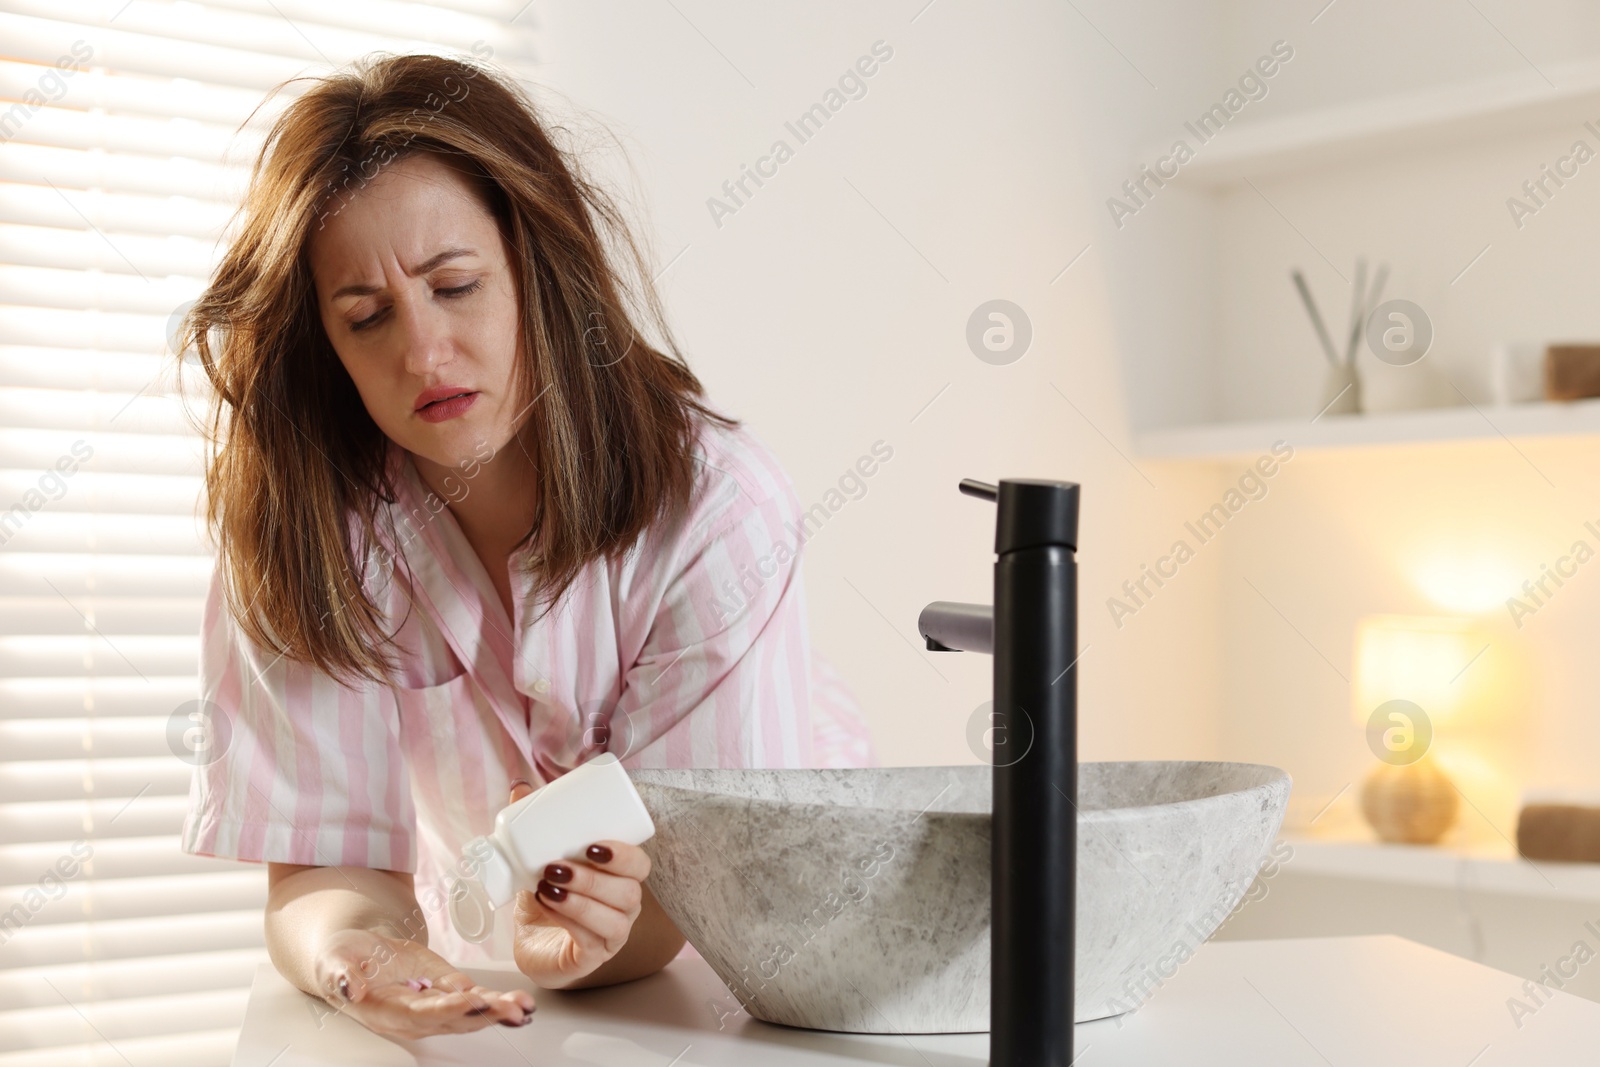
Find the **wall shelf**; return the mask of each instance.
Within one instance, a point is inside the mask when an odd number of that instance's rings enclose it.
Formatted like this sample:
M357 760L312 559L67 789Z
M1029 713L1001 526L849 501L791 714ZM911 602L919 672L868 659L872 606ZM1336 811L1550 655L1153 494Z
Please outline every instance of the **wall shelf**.
M1327 415L1313 422L1309 418L1195 425L1147 431L1136 436L1136 451L1144 458L1203 461L1253 458L1269 451L1275 441L1284 440L1297 450L1318 451L1508 438L1571 437L1600 437L1600 399L1560 403L1532 403L1504 406L1463 406L1358 415Z
M1575 138L1595 139L1582 128L1585 121L1600 118L1600 64L1580 63L1545 67L1554 87L1534 72L1436 86L1418 91L1313 110L1260 121L1245 120L1224 128L1214 140L1196 146L1194 136L1179 124L1172 135L1184 137L1197 150L1193 160L1181 168L1182 179L1219 187L1245 179L1346 163L1356 159L1407 152L1544 129L1570 127ZM1142 159L1154 159L1169 152L1171 141L1147 146Z
M1294 849L1293 857L1283 863L1282 869L1299 874L1405 884L1451 890L1469 888L1475 891L1549 899L1591 901L1600 898L1600 864L1541 861L1535 863L1519 857L1511 845L1474 847L1389 844L1372 841L1330 839L1285 832L1281 838Z

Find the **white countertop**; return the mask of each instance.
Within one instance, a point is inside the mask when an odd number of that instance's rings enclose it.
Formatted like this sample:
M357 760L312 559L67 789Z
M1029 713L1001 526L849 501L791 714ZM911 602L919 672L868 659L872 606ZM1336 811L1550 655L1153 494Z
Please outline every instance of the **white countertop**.
M1076 1028L1076 1067L1136 1065L1364 1067L1498 1067L1593 1062L1600 1039L1600 1004L1555 991L1534 1013L1513 1018L1508 999L1527 1000L1522 979L1394 936L1206 943L1141 1009L1123 1017L1081 1024ZM896 1067L981 1067L988 1062L988 1034L861 1035L802 1030L767 1024L748 1017L703 960L685 954L655 976L619 986L568 993L538 990L517 972L469 968L486 986L532 990L539 1009L527 1028L488 1027L478 1032L403 1042L385 1040L344 1016L327 1016L324 1003L297 990L265 963L257 972L232 1067L341 1067L353 1063L407 1067L471 1064L475 1067L700 1067L892 1065Z

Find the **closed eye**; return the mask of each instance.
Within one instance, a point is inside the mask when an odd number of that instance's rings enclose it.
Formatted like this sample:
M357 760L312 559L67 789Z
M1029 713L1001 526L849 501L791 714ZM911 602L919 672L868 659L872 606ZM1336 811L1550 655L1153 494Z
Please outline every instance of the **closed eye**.
M475 292L482 287L482 279L477 279L469 283L453 288L444 288L435 290L436 295L451 297L460 297Z
M482 286L483 282L481 278L460 286L433 290L435 294L450 299L463 297L479 290ZM380 309L367 318L351 323L350 330L359 331L376 324L387 309Z
M383 313L383 308L365 319L350 323L350 329L353 331L359 331L367 328L375 323Z

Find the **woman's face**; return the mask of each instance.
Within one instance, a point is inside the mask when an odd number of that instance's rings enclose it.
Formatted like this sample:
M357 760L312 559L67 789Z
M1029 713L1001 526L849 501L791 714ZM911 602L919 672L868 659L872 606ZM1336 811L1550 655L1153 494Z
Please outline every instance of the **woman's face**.
M492 458L512 437L524 413L510 390L521 330L517 294L505 244L495 220L456 171L430 154L415 154L386 166L314 231L308 251L323 327L373 420L390 439L417 456L442 466L460 468Z

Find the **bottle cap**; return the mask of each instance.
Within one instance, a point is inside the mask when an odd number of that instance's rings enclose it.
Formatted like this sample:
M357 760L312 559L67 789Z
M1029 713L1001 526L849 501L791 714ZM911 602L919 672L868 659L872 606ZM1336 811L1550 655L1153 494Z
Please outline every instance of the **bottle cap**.
M509 863L489 838L481 836L471 839L463 848L462 861L475 872L475 876L455 877L449 886L448 903L452 923L463 938L472 943L480 943L488 938L493 928L493 910L508 903L515 895L515 877Z
M452 923L459 935L468 942L477 944L487 940L493 928L493 917L494 907L480 883L475 880L458 878L451 881L448 894L448 908Z

